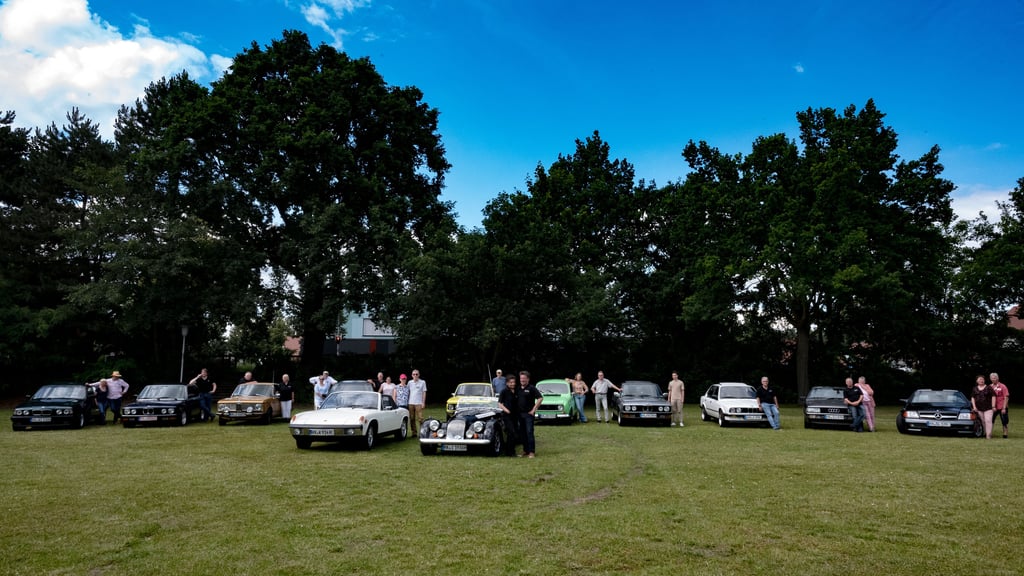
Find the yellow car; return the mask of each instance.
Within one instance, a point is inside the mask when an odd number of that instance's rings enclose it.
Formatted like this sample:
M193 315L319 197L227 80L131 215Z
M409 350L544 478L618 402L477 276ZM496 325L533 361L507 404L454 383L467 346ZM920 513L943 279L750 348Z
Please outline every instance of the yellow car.
M446 414L450 419L455 413L456 409L460 402L464 401L478 403L495 397L493 386L490 382L484 383L462 383L458 385L455 391L446 403Z
M218 400L216 410L219 425L224 425L230 421L257 421L268 425L273 418L281 413L280 399L273 383L262 383L250 382L237 385L230 397Z

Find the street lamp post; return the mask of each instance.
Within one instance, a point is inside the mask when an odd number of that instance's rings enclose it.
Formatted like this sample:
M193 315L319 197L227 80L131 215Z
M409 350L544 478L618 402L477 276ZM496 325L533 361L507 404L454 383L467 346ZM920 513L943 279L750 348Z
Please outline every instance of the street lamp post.
M184 365L186 342L186 338L189 331L189 327L185 325L181 326L182 343L180 372L179 375L179 382L184 383Z

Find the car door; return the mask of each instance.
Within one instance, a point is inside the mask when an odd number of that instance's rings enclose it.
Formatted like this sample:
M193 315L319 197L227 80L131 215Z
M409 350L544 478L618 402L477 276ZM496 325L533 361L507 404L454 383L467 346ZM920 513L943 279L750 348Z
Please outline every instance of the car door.
M714 385L708 390L707 399L705 410L708 414L716 419L720 417L720 403L719 398L720 386Z
M389 396L385 395L381 395L379 424L378 433L385 433L398 430L401 424L402 418L393 399Z

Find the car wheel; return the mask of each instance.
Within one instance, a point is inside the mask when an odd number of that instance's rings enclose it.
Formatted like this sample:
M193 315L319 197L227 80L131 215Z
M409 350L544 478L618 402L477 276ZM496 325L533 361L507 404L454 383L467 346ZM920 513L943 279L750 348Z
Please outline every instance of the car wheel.
M187 409L183 409L179 416L178 425L183 427L187 425L189 421L188 413Z
M302 437L296 437L295 439L296 445L298 449L309 449L312 443L311 439Z
M221 417L219 418L218 419L218 423L221 427L222 426L226 425L227 421L225 418Z
M623 420L622 417L621 412L616 413L616 419L617 423L620 427L625 425Z
M982 438L984 435L984 427L982 421L979 419L974 419L973 437L978 438Z
M809 420L805 418L804 421L804 427L805 429L809 429L813 427L812 426Z
M717 419L719 426L723 428L728 426L727 425L725 417L724 419L724 414L720 411Z
M363 438L363 448L368 451L372 449L375 444L376 440L376 423L371 423L368 427L365 435Z
M86 416L84 412L80 413L79 414L78 419L76 423L76 428L80 429L85 427L86 421Z
M26 429L26 427L25 426L13 425L12 426L13 431L25 431Z
M426 456L436 455L437 451L437 446L432 444L420 444L421 453Z
M408 419L403 419L399 428L395 434L395 438L399 441L404 441L408 436Z
M700 419L705 422L709 421L709 417L706 411L703 406L701 406L700 415Z
M496 457L501 456L503 452L503 447L500 430L495 429L493 438L489 446L490 447L489 456Z
M274 409L270 408L263 418L262 423L262 424L266 425L270 424L273 418L273 410Z
M896 421L896 426L899 433L904 434L908 433L907 427L902 414L898 414Z

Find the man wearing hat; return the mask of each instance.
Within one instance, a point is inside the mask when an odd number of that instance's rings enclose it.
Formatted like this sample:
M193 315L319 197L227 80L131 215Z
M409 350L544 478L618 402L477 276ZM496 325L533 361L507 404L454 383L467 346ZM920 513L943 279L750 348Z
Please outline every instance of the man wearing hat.
M120 372L115 369L107 380L107 402L113 413L113 422L116 423L120 418L122 398L129 388L129 384L122 380Z

